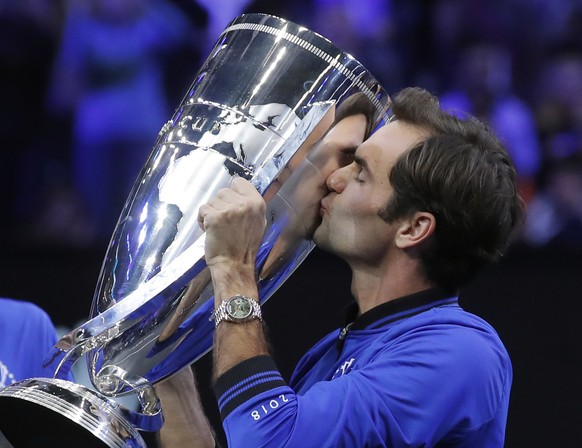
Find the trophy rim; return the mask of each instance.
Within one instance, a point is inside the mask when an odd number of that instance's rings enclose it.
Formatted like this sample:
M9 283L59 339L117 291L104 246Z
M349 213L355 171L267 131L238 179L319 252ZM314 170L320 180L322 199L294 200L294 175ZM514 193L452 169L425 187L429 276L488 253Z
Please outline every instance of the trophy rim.
M365 94L378 111L379 117L386 112L387 108L378 98L378 94L383 92L388 98L391 97L371 71L358 59L349 52L341 48L328 38L307 26L291 20L285 19L279 16L265 13L245 13L234 18L219 36L217 41L220 42L222 37L226 34L233 31L246 30L270 34L300 47L329 64L340 72ZM350 59L376 81L376 93L363 82L359 79L361 74L357 74L339 60L338 55L343 55ZM322 49L300 36L304 33L313 37L326 45L328 49ZM285 30L284 26L278 28L262 23L269 20L275 20L282 25L291 25L295 28L290 32ZM336 56L330 54L329 50L333 50Z

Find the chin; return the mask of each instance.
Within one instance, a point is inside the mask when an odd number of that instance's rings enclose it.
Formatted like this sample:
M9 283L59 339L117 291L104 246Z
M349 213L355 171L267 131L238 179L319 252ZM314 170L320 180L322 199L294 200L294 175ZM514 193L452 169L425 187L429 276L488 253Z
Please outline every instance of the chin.
M318 217L310 220L309 222L313 223L310 227L305 230L305 238L308 239L315 239L315 234L317 231L321 226L321 219Z
M313 233L313 241L318 247L327 251L331 250L330 246L327 231L324 227L323 223L317 227Z
M321 245L320 244L319 230L321 226L320 224L314 231L312 235L312 239L317 246Z

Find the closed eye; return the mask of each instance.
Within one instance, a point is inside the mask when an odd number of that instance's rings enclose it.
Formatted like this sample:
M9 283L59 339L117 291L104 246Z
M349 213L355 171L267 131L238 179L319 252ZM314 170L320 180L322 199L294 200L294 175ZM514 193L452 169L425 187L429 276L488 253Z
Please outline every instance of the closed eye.
M368 162L363 158L356 154L353 155L354 162L357 166L355 171L356 175L356 181L359 183L363 183L366 179L367 174L369 170Z
M367 170L369 169L367 160L359 156L359 155L355 153L354 152L353 157L354 162L358 164L363 170Z

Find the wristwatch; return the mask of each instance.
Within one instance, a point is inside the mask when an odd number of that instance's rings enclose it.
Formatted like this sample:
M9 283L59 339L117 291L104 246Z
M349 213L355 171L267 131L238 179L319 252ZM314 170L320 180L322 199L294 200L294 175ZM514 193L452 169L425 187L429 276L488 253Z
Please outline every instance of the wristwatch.
M257 319L262 320L261 309L257 300L243 295L236 295L228 299L223 300L214 313L215 322L215 326L217 326L223 321L238 323L246 322L250 320Z

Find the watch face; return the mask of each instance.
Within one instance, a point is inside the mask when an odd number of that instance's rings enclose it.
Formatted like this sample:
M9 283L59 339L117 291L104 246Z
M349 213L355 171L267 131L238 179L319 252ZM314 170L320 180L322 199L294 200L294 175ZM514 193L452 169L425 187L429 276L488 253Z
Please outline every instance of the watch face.
M247 317L251 314L252 310L252 306L248 299L240 297L237 297L229 301L228 301L226 310L228 314L232 317L236 319L242 319Z

